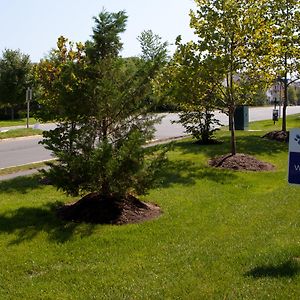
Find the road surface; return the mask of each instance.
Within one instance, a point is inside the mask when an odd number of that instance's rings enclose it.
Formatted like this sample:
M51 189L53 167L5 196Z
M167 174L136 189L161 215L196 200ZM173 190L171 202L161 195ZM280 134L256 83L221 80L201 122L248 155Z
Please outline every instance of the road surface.
M0 141L0 168L4 168L48 160L52 158L51 153L38 143L42 138L38 136L34 137L23 138L4 140ZM156 130L155 139L163 139L181 136L186 134L183 127L179 124L172 124L171 122L178 119L178 114L165 114L165 115L161 123L156 126ZM258 108L250 108L249 115L249 122L253 121L269 119L271 123L272 111L272 107L260 107ZM228 117L225 115L220 113L216 113L216 116L223 125L228 125ZM290 106L287 110L287 114L291 114L300 113L300 106ZM53 124L48 124L44 125L40 125L39 128L46 130L53 128ZM5 130L7 128L1 128L1 130Z

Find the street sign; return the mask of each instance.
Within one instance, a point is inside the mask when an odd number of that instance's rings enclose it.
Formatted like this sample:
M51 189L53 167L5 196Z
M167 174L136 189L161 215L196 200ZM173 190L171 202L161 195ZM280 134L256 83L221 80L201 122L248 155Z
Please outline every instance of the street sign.
M291 184L300 184L300 128L295 128L291 130L290 129L289 140L289 159L288 178L288 182Z

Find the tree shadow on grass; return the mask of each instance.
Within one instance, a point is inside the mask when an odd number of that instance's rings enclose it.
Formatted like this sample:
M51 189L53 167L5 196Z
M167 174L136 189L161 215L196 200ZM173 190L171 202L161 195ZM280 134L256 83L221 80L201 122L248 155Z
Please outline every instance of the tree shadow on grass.
M300 267L299 262L296 261L296 259L291 259L287 261L278 265L265 265L256 267L247 272L245 275L250 277L257 278L271 277L272 278L289 277L293 277L299 274L300 272Z
M166 188L171 186L174 184L188 185L191 186L195 184L197 180L205 179L213 181L221 184L230 182L238 177L233 171L222 169L218 169L206 166L202 166L186 160L181 160L179 161L169 161L161 172L160 175L160 180L159 187L162 188L162 187Z
M34 175L32 176L23 176L8 180L2 181L0 181L0 193L12 193L16 192L24 194L30 192L30 191L38 189L42 187L42 185L40 182L41 175Z
M95 225L91 224L82 224L70 222L64 222L59 219L56 214L56 210L58 206L62 205L62 203L55 202L57 203L49 203L39 207L22 207L16 210L8 211L0 215L0 233L14 234L15 238L8 244L11 245L19 244L26 241L33 240L40 232L46 232L50 241L63 243L71 239L75 231L82 237L88 236L93 233Z
M287 150L287 144L272 140L269 140L265 138L260 137L262 136L250 135L252 136L246 136L238 137L238 148L238 152L241 152L253 155L257 154L258 155L262 154L266 154L272 157L273 156L279 153L288 151Z
M237 152L252 155L261 155L266 154L271 157L281 152L287 151L287 144L274 141L262 138L261 135L255 134L246 135L244 133L237 137ZM183 154L196 154L200 153L204 154L209 158L220 156L226 154L230 152L230 136L222 137L223 144L205 145L200 145L192 141L180 141L175 144L175 149L179 149Z
M177 142L174 146L175 150L179 150L183 155L188 154L212 154L208 156L214 156L218 154L224 154L228 152L230 148L229 149L229 144L226 143L228 142L221 143L223 144L202 145L197 143L193 140L189 140L185 141L181 141Z

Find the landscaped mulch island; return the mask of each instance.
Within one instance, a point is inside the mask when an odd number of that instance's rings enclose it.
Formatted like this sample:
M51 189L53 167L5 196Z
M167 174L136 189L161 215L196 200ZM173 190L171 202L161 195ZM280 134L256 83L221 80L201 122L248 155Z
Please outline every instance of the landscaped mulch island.
M157 217L161 214L161 210L157 205L143 202L131 195L121 201L114 198L107 198L103 199L98 193L90 193L75 203L64 205L58 209L58 214L60 218L66 221L81 222L100 224L115 224L119 225L132 223L136 223L152 219Z
M264 135L263 138L266 138L270 140L273 140L281 142L288 142L289 140L289 132L287 131L271 131Z
M82 222L97 224L114 224L118 225L141 222L155 218L161 214L161 210L157 205L143 202L132 195L128 195L126 199L119 200L112 197L103 198L99 193L90 193L78 201L70 204L67 204L58 208L58 216L65 221ZM245 154L239 153L235 155L229 154L214 158L209 161L209 165L213 167L245 171L271 171L276 168L270 163L259 161L255 157Z
M275 169L275 168L272 164L265 162L260 161L255 158L255 157L245 154L241 153L237 153L236 155L228 154L218 157L216 157L210 160L209 163L210 166L228 169L236 170L257 171L270 171Z

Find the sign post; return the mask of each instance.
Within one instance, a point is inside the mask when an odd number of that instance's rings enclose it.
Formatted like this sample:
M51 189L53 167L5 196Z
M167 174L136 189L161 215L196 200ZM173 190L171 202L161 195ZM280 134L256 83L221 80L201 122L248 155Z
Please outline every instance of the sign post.
M32 88L30 88L28 87L26 91L26 95L27 109L27 124L26 124L27 126L25 127L29 128L29 118L30 106L30 102L32 99Z
M288 182L291 184L300 184L300 128L295 128L291 130L290 129L289 142L289 159L288 178Z

